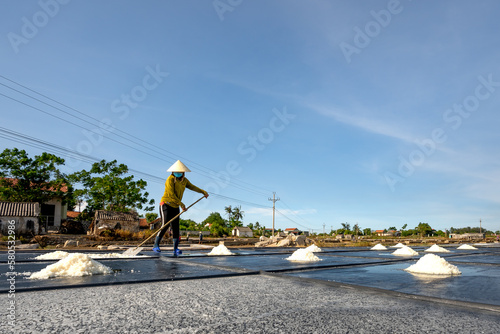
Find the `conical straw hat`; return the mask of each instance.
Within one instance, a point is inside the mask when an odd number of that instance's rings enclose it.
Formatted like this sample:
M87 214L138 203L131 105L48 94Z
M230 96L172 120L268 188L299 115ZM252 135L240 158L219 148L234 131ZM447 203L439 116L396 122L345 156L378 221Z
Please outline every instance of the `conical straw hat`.
M191 170L184 165L180 160L178 160L166 171L171 172L191 172Z

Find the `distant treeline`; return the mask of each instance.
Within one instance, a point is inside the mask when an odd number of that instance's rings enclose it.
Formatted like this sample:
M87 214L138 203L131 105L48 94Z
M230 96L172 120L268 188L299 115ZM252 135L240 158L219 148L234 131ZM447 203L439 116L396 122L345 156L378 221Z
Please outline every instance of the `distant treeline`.
M490 234L494 234L493 232L488 230L484 228L476 227L471 227L457 228L451 227L450 229L450 233L455 234L475 233L481 233Z

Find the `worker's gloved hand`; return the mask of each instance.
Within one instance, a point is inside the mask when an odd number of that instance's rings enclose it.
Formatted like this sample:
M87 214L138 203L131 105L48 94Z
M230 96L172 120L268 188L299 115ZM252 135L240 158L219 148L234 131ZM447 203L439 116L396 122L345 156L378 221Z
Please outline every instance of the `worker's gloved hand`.
M187 209L184 205L182 208L183 212L186 211L187 211Z
M209 195L206 191L204 194L205 198L208 198Z

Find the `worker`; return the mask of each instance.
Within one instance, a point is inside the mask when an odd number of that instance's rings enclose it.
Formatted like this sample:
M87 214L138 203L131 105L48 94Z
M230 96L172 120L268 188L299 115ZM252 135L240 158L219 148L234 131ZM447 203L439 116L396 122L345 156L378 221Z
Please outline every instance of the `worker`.
M184 211L188 210L182 202L183 194L186 188L196 192L204 194L205 198L208 198L208 193L204 190L199 188L194 185L185 177L185 173L191 171L178 159L167 171L172 173L166 180L164 193L160 201L160 214L162 221L162 227L169 221L180 213L180 207ZM182 254L178 247L180 239L179 222L179 216L171 222L173 242L173 246L174 258ZM164 228L156 237L153 249L153 251L158 253L161 252L159 245L162 238L166 231Z

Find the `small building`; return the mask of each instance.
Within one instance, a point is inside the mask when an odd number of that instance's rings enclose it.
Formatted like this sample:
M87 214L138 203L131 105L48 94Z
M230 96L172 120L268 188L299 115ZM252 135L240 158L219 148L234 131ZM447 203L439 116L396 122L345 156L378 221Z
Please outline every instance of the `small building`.
M284 232L288 235L289 234L299 235L301 231L299 229L295 228L286 228Z
M449 235L450 239L467 240L477 240L484 239L485 237L485 233L473 233L455 234L452 233Z
M62 221L67 219L67 204L62 204L62 199L54 195L54 197L49 201L44 203L40 203L40 213L39 217L40 223L44 230L48 232L49 231L58 232L60 229ZM7 178L5 179L10 180L11 184L14 185L18 184L19 180L17 179ZM66 193L68 191L68 187L66 185L61 188L61 191ZM55 190L50 187L44 190L53 192Z
M146 218L140 218L139 223L139 229L143 230L146 229L150 229L150 224L148 223Z
M376 230L374 233L375 235L380 236L385 236L389 237L396 236L401 236L401 232L394 230Z
M91 230L93 234L98 234L99 230L103 229L116 230L120 229L135 232L139 232L139 224L140 222L139 218L136 214L101 210L97 210L95 213L94 220L92 224Z
M46 232L41 226L40 221L40 207L39 203L21 202L0 202L0 232L4 235L8 235L8 228L11 222L14 221L16 234L38 234Z
M249 227L245 227L237 226L233 228L232 232L232 236L243 237L253 237L253 232Z

